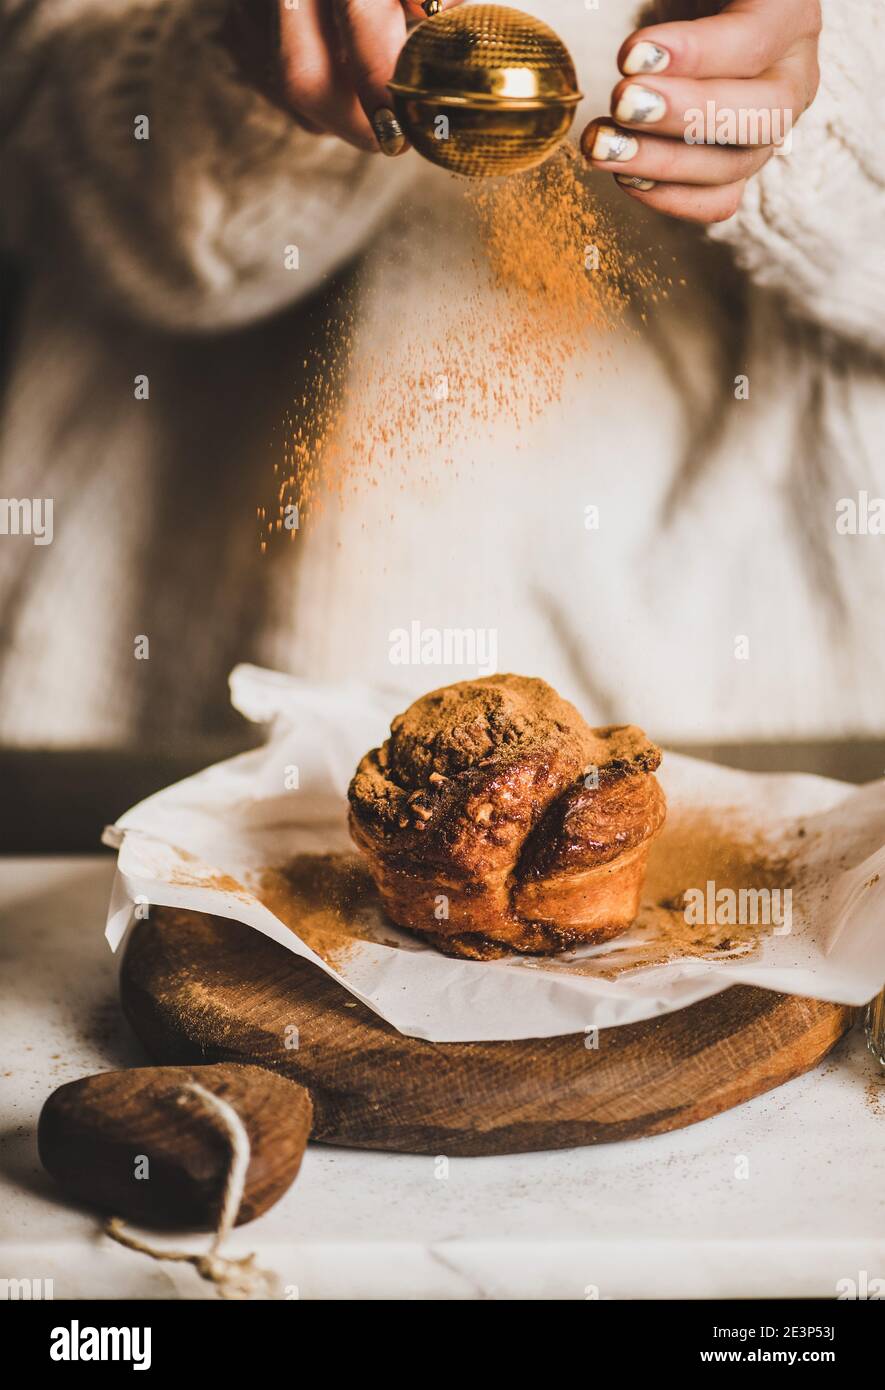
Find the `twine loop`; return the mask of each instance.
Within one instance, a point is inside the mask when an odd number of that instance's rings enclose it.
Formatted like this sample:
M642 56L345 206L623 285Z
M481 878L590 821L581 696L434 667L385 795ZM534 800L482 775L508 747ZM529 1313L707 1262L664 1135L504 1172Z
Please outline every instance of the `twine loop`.
M208 1251L199 1253L177 1250L164 1250L150 1245L125 1230L121 1218L111 1217L105 1225L106 1234L121 1245L157 1260L191 1263L202 1278L215 1285L220 1296L227 1299L261 1299L279 1297L277 1276L256 1266L254 1253L237 1260L220 1255L220 1247L234 1225L242 1200L251 1153L249 1137L241 1118L230 1104L198 1082L192 1081L183 1086L177 1103L184 1104L188 1095L194 1095L221 1120L231 1152L219 1222Z

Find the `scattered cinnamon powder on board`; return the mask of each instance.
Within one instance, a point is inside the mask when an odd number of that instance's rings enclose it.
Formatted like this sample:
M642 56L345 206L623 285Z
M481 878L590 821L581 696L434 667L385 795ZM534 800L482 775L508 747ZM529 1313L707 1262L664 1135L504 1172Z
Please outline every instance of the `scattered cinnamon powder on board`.
M885 1074L880 1079L876 1079L867 1083L865 1089L865 1096L867 1104L874 1114L879 1115L885 1114Z
M764 834L729 812L679 810L672 811L658 840L652 846L639 916L630 931L593 956L533 962L537 967L565 969L572 973L613 980L623 974L686 958L723 961L756 956L761 941L778 923L688 921L684 896L689 888L704 891L709 880L715 884L715 890L796 889L797 867L790 851L774 850Z
M653 847L640 912L628 934L587 955L567 953L558 957L512 957L526 968L555 970L606 979L680 959L731 960L752 956L776 923L692 923L686 920L683 895L688 888L704 889L710 879L718 889L794 889L797 869L791 852L775 853L763 835L729 814L686 811L675 814ZM399 949L423 949L386 920L375 886L361 857L356 853L300 854L287 863L263 870L251 885L252 892L330 966L337 969L351 957L359 941L375 942Z
M360 856L354 853L305 854L296 856L285 864L266 869L257 878L252 890L256 897L332 968L337 969L352 953L359 941L374 942L396 947L402 944L394 938L394 928L386 923L375 886Z
M206 866L197 856L177 846L172 846L183 867L170 870L168 877L169 883L179 886L205 888L234 895L248 900L249 893L242 883L232 876Z
M701 887L709 880L714 880L718 888L784 888L796 885L792 854L773 850L769 838L755 826L749 826L733 812L674 808L661 836L651 850L644 894L646 901L663 904L681 898L688 887Z
M236 879L229 875L218 873L209 873L205 875L179 870L172 870L168 877L169 883L177 886L198 887L231 894L241 898L248 898L249 894L243 884Z
M567 143L543 165L527 173L496 180L451 179L452 197L478 235L479 251L470 266L456 263L451 269L452 293L430 314L422 317L419 294L410 296L410 320L385 314L386 305L375 306L387 340L360 352L371 293L364 285L344 289L304 368L310 370L310 386L293 405L285 426L285 456L275 464L275 501L257 511L262 550L275 535L295 539L308 514L336 498L342 505L363 486L420 486L421 461L442 459L453 469L472 462L478 439L509 423L520 430L558 403L567 377L577 378L591 342L605 355L613 332L636 332L627 317L628 307L643 321L652 302L667 296L670 283L646 254L638 255L594 195L577 151ZM428 234L427 259L442 253ZM298 510L298 529L286 524L294 505Z

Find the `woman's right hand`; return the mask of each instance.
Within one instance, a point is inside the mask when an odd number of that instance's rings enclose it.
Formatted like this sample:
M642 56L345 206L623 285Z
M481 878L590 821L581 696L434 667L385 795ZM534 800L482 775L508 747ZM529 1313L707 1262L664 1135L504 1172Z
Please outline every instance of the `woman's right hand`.
M427 17L419 0L294 0L279 0L283 92L286 103L305 127L316 133L331 133L363 150L395 156L407 149L407 142L393 111L387 86L407 34L407 23ZM441 0L440 9L452 8L462 0Z

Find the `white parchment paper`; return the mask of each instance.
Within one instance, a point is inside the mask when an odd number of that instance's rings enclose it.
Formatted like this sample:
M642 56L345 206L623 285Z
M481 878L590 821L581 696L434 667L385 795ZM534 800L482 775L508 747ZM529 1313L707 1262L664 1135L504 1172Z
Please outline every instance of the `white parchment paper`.
M449 959L374 913L363 920L362 937L346 939L345 949L317 952L298 936L297 921L280 919L258 886L265 871L298 855L352 851L346 825L346 789L359 757L382 740L404 700L358 684L323 686L249 666L238 666L231 675L232 703L250 720L271 724L264 746L217 764L149 798L125 813L104 838L118 849L118 869L105 933L116 950L132 921L156 905L200 910L247 924L323 969L402 1032L436 1041L483 1040L549 1036L624 1024L681 1008L739 982L859 1006L876 994L885 980L885 779L859 787L807 775L749 774L666 753L659 775L669 803L667 827L652 851L646 901L635 929L615 943L547 960L521 956L487 963ZM660 925L685 922L684 898L672 899L672 888L701 894L708 910L700 954L660 940ZM780 889L753 910L771 917L750 928L729 925L738 891L776 883ZM662 885L668 883L666 911L661 906ZM728 849L731 839L741 848L735 858Z

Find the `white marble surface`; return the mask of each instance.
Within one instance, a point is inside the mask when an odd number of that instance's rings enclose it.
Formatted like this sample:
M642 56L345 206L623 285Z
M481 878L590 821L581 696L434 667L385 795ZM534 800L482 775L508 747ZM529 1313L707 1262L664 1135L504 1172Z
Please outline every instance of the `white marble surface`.
M856 1031L816 1071L732 1112L672 1135L581 1150L500 1158L450 1160L447 1178L436 1177L434 1159L310 1147L299 1180L275 1209L231 1238L232 1253L258 1252L260 1262L276 1271L290 1295L305 1298L505 1298L834 1296L838 1280L885 1277L885 1086ZM112 865L110 859L0 859L0 1016L3 1030L0 1084L0 1277L53 1278L55 1297L213 1297L191 1268L157 1263L110 1243L93 1217L64 1202L37 1164L34 1128L42 1101L58 1084L90 1072L144 1061L116 1006L115 963L102 936Z

